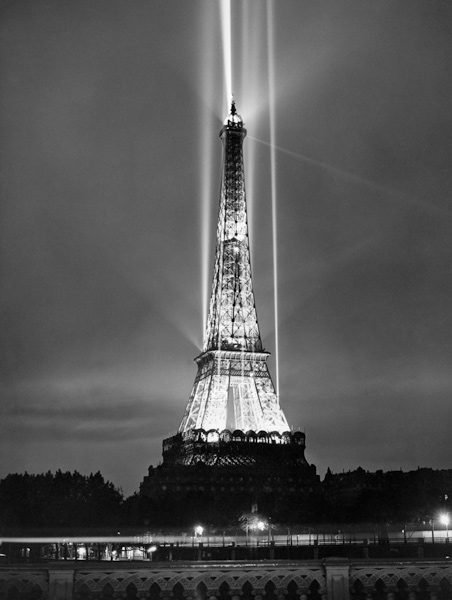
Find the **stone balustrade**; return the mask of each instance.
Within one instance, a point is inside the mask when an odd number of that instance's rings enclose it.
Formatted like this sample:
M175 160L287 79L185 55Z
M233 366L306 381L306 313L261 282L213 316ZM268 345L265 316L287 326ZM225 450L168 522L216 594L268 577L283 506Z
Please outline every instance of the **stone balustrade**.
M140 599L159 600L452 600L452 562L446 559L433 561L411 560L352 560L344 558L329 558L322 560L298 561L238 561L177 563L141 563L129 562L80 564L76 563L50 563L44 567L40 565L5 566L0 568L0 600L136 600Z

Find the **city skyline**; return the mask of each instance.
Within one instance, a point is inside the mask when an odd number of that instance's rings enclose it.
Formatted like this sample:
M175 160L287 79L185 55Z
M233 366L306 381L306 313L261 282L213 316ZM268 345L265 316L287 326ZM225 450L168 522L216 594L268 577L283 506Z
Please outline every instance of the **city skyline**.
M3 4L1 81L2 169L2 347L0 479L12 472L99 471L128 495L137 489L149 465L161 461L161 440L178 429L196 371L194 360L202 346L214 256L215 228L219 202L222 148L218 135L230 107L224 83L220 3L203 0L142 3L39 1ZM267 3L252 1L232 4L233 92L248 133L244 146L253 280L260 331L274 377L276 349L273 296L269 58L274 61L274 94L278 253L279 400L290 425L306 432L306 459L324 470L452 468L450 437L452 377L451 147L452 121L449 108L452 7L441 2L319 3L294 1ZM273 55L269 56L268 10L272 10Z

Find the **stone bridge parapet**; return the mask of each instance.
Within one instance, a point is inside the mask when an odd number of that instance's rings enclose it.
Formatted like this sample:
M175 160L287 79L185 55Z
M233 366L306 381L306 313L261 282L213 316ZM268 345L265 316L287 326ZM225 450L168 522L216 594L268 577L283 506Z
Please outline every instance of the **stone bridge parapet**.
M452 600L452 561L392 560L353 560L342 558L328 558L323 560L297 561L240 561L177 563L137 563L133 562L95 563L89 565L51 563L45 566L5 566L0 568L0 600L245 600Z

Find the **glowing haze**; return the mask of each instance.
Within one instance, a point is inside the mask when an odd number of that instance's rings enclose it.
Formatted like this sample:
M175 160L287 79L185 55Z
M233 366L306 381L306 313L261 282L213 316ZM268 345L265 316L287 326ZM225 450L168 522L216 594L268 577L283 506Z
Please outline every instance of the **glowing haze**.
M76 469L85 474L99 470L128 494L136 490L149 464L159 463L162 439L178 428L193 382L206 321L219 199L222 149L218 136L233 92L248 133L244 145L253 275L260 330L274 377L278 350L280 403L291 426L307 430L307 458L320 469L412 469L418 466L449 467L452 381L451 177L450 48L452 36L452 4L444 2L300 2L154 0L149 3L38 0L1 4L1 191L2 195L0 473Z

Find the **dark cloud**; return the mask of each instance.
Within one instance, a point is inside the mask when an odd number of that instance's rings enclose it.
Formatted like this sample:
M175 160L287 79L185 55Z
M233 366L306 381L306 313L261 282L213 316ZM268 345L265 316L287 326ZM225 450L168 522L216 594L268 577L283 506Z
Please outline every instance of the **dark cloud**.
M197 368L192 361L202 344L205 297L201 272L207 260L211 274L222 148L217 138L227 107L223 83L219 3L203 0L142 3L38 1L3 3L1 10L1 259L1 428L0 477L15 471L41 472L53 468L100 471L129 494L136 489L149 464L159 462L162 438L178 428ZM286 2L273 2L278 240L279 354L281 403L292 425L307 430L308 458L320 469L383 468L450 467L449 438L452 351L451 270L451 166L450 67L452 8L447 2ZM233 90L248 131L245 147L256 302L265 348L274 351L269 99L265 2L233 3ZM202 243L206 222L210 225L207 256ZM207 187L211 205L208 211L201 201ZM276 375L274 356L269 366Z

